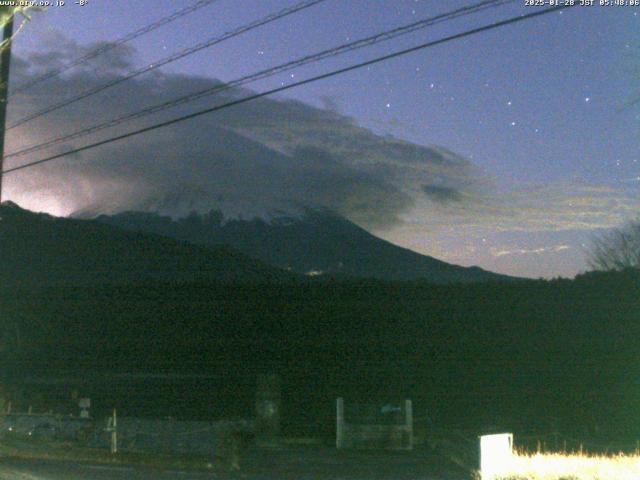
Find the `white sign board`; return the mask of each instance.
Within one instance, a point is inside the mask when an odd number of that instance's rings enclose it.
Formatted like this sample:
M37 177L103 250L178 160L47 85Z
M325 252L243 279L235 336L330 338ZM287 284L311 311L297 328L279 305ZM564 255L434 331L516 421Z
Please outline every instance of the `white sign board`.
M480 437L480 468L482 480L493 480L508 475L512 466L513 448L513 434L506 433L502 434L485 435Z

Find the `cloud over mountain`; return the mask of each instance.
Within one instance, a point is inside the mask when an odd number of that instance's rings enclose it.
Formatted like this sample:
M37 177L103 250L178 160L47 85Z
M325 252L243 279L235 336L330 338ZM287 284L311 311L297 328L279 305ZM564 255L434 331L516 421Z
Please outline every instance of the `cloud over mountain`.
M228 213L248 216L304 206L329 208L366 227L384 229L401 222L401 216L414 206L416 197L425 193L424 185L447 185L446 197L458 198L461 190L474 189L479 174L469 162L453 153L439 147L425 147L375 134L335 111L320 109L292 100L264 98L111 144L7 176L7 196L25 207L62 214L89 209L101 214L127 210L158 210L172 214L217 207ZM8 152L43 141L153 105L219 84L216 80L155 71L11 130L8 142ZM63 76L52 79L12 98L9 124L33 112L123 76L138 61L132 47L118 47ZM114 135L250 94L247 90L233 89L95 135L7 161L9 167ZM44 52L29 54L15 63L13 85L18 85L95 47L81 47L62 37ZM444 191L434 193L442 199Z
M222 209L228 217L266 215L280 210L289 213L307 207L329 208L386 240L456 264L473 265L518 276L525 258L535 259L527 270L546 277L557 270L559 256L572 257L564 271L577 273L585 263L575 254L596 230L611 228L636 215L640 205L637 194L638 182L627 182L622 185L595 185L575 180L538 185L510 184L500 192L490 175L457 154L437 145L427 147L380 135L359 126L354 120L339 113L330 98L320 98L324 109L279 97L259 99L181 123L6 176L5 196L26 208L60 215L114 213L125 210L146 210L181 216L192 210ZM14 129L8 132L6 151L10 152L222 83L218 80L156 70ZM9 108L9 123L55 103L124 76L131 69L142 65L133 48L119 45L106 55L11 98ZM219 94L39 152L5 160L7 168L251 94L248 90L231 89ZM100 45L78 45L60 33L50 32L38 51L13 58L11 85L19 85ZM568 245L572 248L559 251L543 250L544 255L493 255L505 251L538 251L552 245Z

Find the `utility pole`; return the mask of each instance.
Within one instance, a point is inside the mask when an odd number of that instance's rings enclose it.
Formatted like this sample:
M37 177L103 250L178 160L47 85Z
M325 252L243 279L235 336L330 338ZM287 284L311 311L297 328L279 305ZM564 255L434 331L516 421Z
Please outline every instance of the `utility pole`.
M3 26L2 50L0 53L0 203L2 200L3 174L4 170L4 150L6 126L6 119L10 68L11 54L11 39L13 35L14 17L14 7L0 7L0 18L6 22Z

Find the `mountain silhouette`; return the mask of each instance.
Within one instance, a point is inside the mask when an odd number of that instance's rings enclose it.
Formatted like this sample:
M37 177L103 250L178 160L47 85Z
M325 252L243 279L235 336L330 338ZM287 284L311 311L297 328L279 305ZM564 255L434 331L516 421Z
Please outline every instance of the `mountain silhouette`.
M477 267L463 267L450 264L400 247L376 237L347 219L327 210L307 209L301 216L283 215L268 221L258 218L250 220L235 219L226 221L222 212L213 210L206 214L193 214L177 220L154 213L126 212L114 215L101 215L96 218L98 222L132 231L152 233L199 245L214 246L229 246L249 256L272 266L311 276L333 275L394 281L426 280L435 283L498 281L512 278L483 270Z
M149 281L189 282L194 281L239 282L270 282L291 279L294 275L263 264L225 246L207 247L194 245L157 235L129 231L94 221L58 218L49 215L30 212L10 202L4 202L0 207L0 249L3 255L0 264L0 277L4 286L81 285L133 283Z

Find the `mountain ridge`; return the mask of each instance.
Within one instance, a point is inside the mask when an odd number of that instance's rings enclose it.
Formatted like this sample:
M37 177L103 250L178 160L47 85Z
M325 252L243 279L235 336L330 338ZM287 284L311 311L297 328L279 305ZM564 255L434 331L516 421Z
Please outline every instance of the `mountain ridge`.
M99 222L133 231L148 232L200 245L213 246L227 245L253 258L278 268L312 276L323 275L335 275L391 281L405 281L424 280L436 283L445 283L511 280L515 278L486 271L478 267L464 267L450 264L393 244L377 237L345 218L329 210L307 208L300 216L284 215L266 221L258 217L251 220L235 219L226 219L220 210L212 210L204 214L193 213L180 219L175 219L155 213L130 211L112 215L100 215L94 218Z
M266 265L226 246L205 247L149 233L135 232L93 221L56 217L43 213L30 212L11 202L4 202L0 207L0 248L3 253L3 260L0 264L0 277L5 285L25 286L32 285L63 285L126 284L155 281L172 282L214 281L223 283L264 282L293 280L295 275Z

